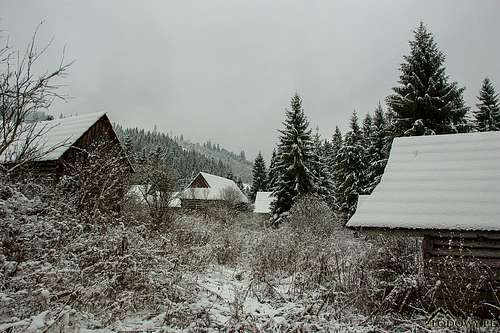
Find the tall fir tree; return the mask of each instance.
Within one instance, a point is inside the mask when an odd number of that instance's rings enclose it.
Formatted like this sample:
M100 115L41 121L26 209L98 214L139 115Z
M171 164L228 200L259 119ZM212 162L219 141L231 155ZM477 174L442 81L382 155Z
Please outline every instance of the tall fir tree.
M329 151L325 150L324 142L323 143L319 134L319 129L317 128L314 136L313 137L313 146L311 164L310 168L314 175L316 186L315 192L326 201L328 201L328 197L332 192L333 188L332 177L327 161ZM330 149L330 146L327 145L327 148Z
M390 141L392 138L388 133L388 125L387 120L380 104L380 102L374 113L371 131L369 139L370 143L367 150L367 159L368 163L367 170L367 186L366 191L368 194L372 192L374 188L378 185L383 174L387 161L389 153L387 149Z
M135 164L136 163L135 158L136 157L135 154L133 143L133 141L131 137L127 135L124 139L124 149L130 162L133 164Z
M363 120L362 127L363 143L366 149L369 147L372 128L372 117L370 113L367 113L364 119Z
M336 178L339 174L335 171L336 163L336 158L340 149L342 148L343 144L343 138L340 129L336 125L335 131L332 137L331 145L332 145L331 153L327 161L332 179L333 188L338 185L338 181ZM335 208L335 202L334 197L327 200L332 208Z
M325 163L329 173L332 174L333 170L333 165L332 160L334 157L333 145L332 142L327 139L325 139L322 144L321 151L322 149L322 154L324 158L324 163Z
M275 198L271 205L273 217L272 218L275 225L280 224L297 198L301 195L313 192L317 190L314 174L310 168L313 155L313 145L311 131L309 128L309 123L304 113L301 99L296 93L291 100L291 108L286 110L286 118L283 124L285 129L280 130L280 135L277 154L275 164L271 172L275 174L275 183L272 189Z
M337 125L334 133L332 137L332 153L334 156L335 157L340 149L342 147L343 143L342 133L341 132ZM335 162L335 158L333 159Z
M276 150L274 147L272 154L269 166L267 182L267 189L270 190L275 186L277 178L276 169L276 165L277 155Z
M400 67L400 75L399 86L393 88L394 94L387 97L387 103L394 115L395 136L416 135L443 134L465 131L466 125L465 115L468 110L463 100L463 88L458 87L457 82L450 82L445 70L445 54L439 50L432 34L422 22L414 32L414 40L410 41L410 54L404 57L405 62Z
M496 131L500 130L500 113L499 98L496 92L493 84L489 78L484 78L481 89L478 97L479 103L475 105L478 107L474 112L474 126L476 130L480 132L489 131Z
M253 167L253 177L251 191L251 199L254 203L257 192L267 190L267 173L264 159L261 153L259 152L254 162Z
M362 132L359 126L357 114L354 112L351 118L350 125L350 130L345 137L344 143L337 153L335 164L335 193L334 197L335 201L335 209L338 216L345 224L356 209L358 195L363 194L366 186L366 162L365 149L363 145L363 137Z

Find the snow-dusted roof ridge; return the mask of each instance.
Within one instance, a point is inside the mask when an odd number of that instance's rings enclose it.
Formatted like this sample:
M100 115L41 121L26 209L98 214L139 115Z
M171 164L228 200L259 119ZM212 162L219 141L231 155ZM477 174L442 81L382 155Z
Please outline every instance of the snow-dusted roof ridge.
M233 180L219 176L211 174L204 172L200 172L200 173L205 179L211 188L217 189L225 187L230 187L237 186L235 182Z
M500 132L484 132L478 133L395 138L388 163L380 184L376 188L370 196L363 201L347 225L353 227L414 229L500 231Z
M41 161L58 160L66 151L73 144L94 124L107 113L102 112L98 112L52 120L40 121L36 123L34 133L40 132L43 134L33 143L38 147L43 151L44 150L48 152L36 160ZM16 150L15 142L9 149L9 154L11 149ZM19 141L22 142L24 138L20 138Z
M196 199L217 200L223 199L224 193L227 189L231 189L238 193L239 199L242 202L248 202L247 198L241 191L237 185L233 180L204 172L200 172L199 175L202 175L207 182L210 188L190 188L191 185L198 176L198 174L183 192L183 197Z

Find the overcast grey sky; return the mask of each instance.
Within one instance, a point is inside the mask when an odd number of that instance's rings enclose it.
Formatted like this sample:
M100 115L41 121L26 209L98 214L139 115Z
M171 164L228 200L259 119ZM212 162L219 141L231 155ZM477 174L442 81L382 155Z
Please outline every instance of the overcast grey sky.
M52 48L42 63L42 67L57 63L63 46L67 46L66 57L75 61L65 82L68 86L65 91L73 98L66 103L57 103L53 109L54 115L108 111L114 120L126 126L153 128L184 135L191 140L200 142L211 139L237 152L244 149L252 159L260 149L269 157L291 96L296 90L303 97L305 110L313 127L319 125L321 135L330 136L336 124L345 130L350 113L355 109L362 114L374 109L379 100L383 102L398 79L398 67L408 50L408 41L419 21L423 20L434 34L439 46L447 55L447 71L452 79L467 87L466 100L472 107L483 77L488 76L500 87L500 1L443 0L439 1L372 1L262 0L138 1L110 0L80 1L0 0L0 27L15 46L23 47L40 21L45 20L40 32L40 43L46 42L54 36Z

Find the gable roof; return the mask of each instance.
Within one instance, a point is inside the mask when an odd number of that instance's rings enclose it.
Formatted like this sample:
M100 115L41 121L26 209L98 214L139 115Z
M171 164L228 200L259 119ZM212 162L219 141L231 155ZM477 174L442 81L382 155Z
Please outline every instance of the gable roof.
M41 121L34 123L34 133L41 133L41 136L35 140L33 144L37 146L42 151L42 156L36 159L38 161L46 161L57 160L90 128L103 117L107 117L106 113L100 112L81 115L47 121ZM18 149L15 142L3 155L1 160L4 160ZM18 141L21 145L24 139L22 137ZM44 149L47 153L43 153Z
M356 212L347 223L347 227L356 227L401 229L483 231L500 231L500 132L476 133L396 138L393 143L389 159L381 182L369 197L363 199Z
M234 190L238 198L239 202L248 202L247 198L241 191L237 185L233 180L203 172L200 172L187 187L183 192L183 198L190 199L220 200L224 198L224 192L228 189ZM207 183L209 187L207 188L201 188L191 187L195 179L199 177L199 175L203 177Z
M271 211L271 204L274 199L274 197L271 192L257 192L256 195L254 206L254 213L270 213Z

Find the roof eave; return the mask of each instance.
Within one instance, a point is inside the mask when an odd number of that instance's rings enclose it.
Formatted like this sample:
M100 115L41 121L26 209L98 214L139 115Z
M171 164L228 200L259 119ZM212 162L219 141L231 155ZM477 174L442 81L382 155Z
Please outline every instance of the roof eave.
M436 235L444 237L460 235L476 235L480 234L497 235L500 237L500 230L478 230L446 229L424 229L400 228L378 227L349 226L347 224L346 227L352 230L358 230L371 233L393 233L395 232L403 234L407 236L422 237L428 235Z

